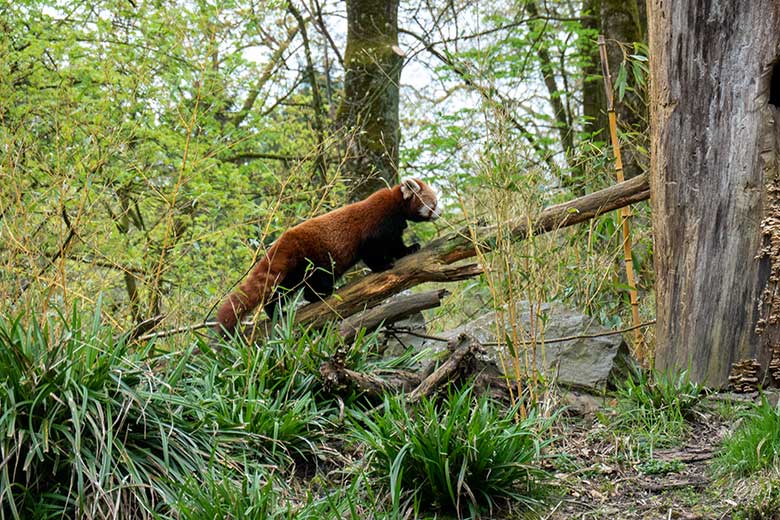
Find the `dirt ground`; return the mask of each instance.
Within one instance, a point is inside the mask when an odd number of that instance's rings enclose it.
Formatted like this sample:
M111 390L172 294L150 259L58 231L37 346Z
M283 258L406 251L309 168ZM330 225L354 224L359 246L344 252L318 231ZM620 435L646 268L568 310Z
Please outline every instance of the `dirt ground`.
M737 502L728 483L715 482L710 466L718 445L730 427L727 420L705 406L698 414L686 438L677 446L640 454L627 436L623 438L612 433L590 413L563 421L555 451L563 459L555 463L556 475L566 494L555 501L552 509L542 513L541 517L554 520L573 519L730 519Z

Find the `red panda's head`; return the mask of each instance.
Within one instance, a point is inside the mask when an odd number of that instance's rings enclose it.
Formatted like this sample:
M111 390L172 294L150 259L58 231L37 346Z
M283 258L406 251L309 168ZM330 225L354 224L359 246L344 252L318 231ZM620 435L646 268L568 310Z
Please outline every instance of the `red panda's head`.
M437 194L433 189L421 180L413 178L409 178L401 182L400 189L405 205L407 219L413 221L421 221L436 220L439 216Z

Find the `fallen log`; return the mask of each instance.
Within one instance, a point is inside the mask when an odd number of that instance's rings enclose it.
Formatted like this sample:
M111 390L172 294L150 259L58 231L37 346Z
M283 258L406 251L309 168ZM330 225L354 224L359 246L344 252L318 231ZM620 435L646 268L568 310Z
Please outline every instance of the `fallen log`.
M420 376L412 372L400 371L394 371L383 375L360 373L345 367L346 351L342 350L337 351L330 360L322 364L320 368L320 373L326 392L337 393L346 388L354 389L370 397L380 397L386 392L393 392L408 391L416 387L421 380Z
M358 332L363 328L367 332L374 330L383 324L387 324L402 320L418 312L437 307L441 304L441 300L450 293L445 288L408 295L402 298L395 298L385 303L350 317L341 322L339 329L341 335L347 343L353 341Z
M478 361L477 355L483 352L481 344L474 338L463 333L448 344L448 356L443 361L433 362L416 372L397 370L384 371L380 373L362 373L346 368L345 364L346 354L344 350L337 351L331 359L321 365L320 372L326 392L337 393L356 390L368 397L378 399L388 392L395 393L406 392L408 402L413 403L424 397L429 397L450 383L472 381L477 393L486 393L496 399L510 402L509 390L505 379L498 375L498 368L492 364Z
M384 272L370 274L346 285L323 301L309 304L297 310L295 323L307 323L317 327L335 319L345 319L361 311L372 308L387 298L402 291L426 282L451 282L471 278L481 273L482 269L477 263L455 264L460 261L476 256L478 251L488 252L496 245L498 226L477 226L446 235L430 242L416 253L398 260L392 268ZM647 176L643 175L567 202L548 207L535 216L521 216L502 224L502 228L508 228L513 239L519 241L528 237L530 232L533 236L586 221L608 212L648 199L650 192ZM255 338L255 328L266 329L268 320L263 320L248 328L246 332L248 337Z

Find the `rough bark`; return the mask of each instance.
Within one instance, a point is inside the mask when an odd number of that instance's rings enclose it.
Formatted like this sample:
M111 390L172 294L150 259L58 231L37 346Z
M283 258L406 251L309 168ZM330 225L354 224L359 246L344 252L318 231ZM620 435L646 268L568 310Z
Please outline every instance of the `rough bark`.
M582 51L589 57L583 68L583 114L586 118L585 131L592 133L600 132L606 142L607 130L606 99L600 77L601 69L599 62L599 53L595 35L582 44ZM601 8L602 0L584 0L582 9L583 15L583 27L590 30L594 33L601 33Z
M343 100L339 109L338 118L344 130L346 154L344 168L346 175L351 181L350 193L353 200L360 200L384 186L396 184L400 135L399 124L399 85L403 59L393 47L398 48L398 29L397 22L398 0L346 0L348 26L347 43L344 55L345 78Z
M780 217L777 108L769 104L772 69L780 54L780 3L775 0L754 0L750 2L674 0L649 0L651 75L651 178L654 222L657 314L656 366L661 370L690 368L693 379L717 386L725 385L732 364L756 358L764 369L769 361L771 344L777 341L780 304L777 297L780 266L780 232L776 227Z
M404 290L425 282L435 281L444 282L457 281L475 276L483 272L479 265L471 263L463 264L459 262L477 255L477 246L483 252L491 250L495 244L497 230L496 226L478 226L444 236L431 242L416 253L398 260L393 268L383 272L370 274L345 286L324 301L306 305L296 312L296 322L321 326L331 320L338 318L343 319L367 308L373 307L385 299ZM574 200L546 208L535 216L521 216L502 224L504 232L508 229L515 240L524 240L530 233L539 234L583 222L602 214L649 198L649 188L647 176L643 175ZM261 321L247 331L249 337L255 337L254 329L267 330L268 321Z

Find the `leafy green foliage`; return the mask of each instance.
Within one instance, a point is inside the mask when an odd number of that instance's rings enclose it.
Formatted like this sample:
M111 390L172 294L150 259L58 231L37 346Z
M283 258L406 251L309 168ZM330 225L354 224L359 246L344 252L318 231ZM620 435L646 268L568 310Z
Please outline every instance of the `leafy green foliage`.
M265 472L259 471L247 474L237 474L237 480L225 478L224 472L212 467L204 474L189 477L182 483L176 505L177 512L184 518L255 518L260 519L291 518L285 511L276 507L281 495L274 486L274 480L269 478Z
M204 475L194 476L183 483L175 508L181 518L220 518L242 519L334 520L374 518L381 517L382 505L374 502L372 493L364 479L356 478L325 492L316 494L310 489L304 492L293 489L279 478L265 472L249 469L237 473L230 479L226 479L222 471L215 469Z
M191 376L182 381L190 398L195 400L200 419L205 423L227 430L237 429L255 434L252 441L263 449L270 461L290 463L290 457L303 457L311 454L317 441L330 426L327 418L335 412L330 401L316 399L319 386L317 370L324 353L334 349L338 336L327 331L299 330L292 326L291 317L287 326L276 327L276 331L264 344L262 350L239 339L222 342L218 351L196 360Z
M371 414L355 413L353 419L356 439L367 445L370 470L387 482L394 511L398 515L403 500L419 506L462 513L467 510L473 516L506 500L529 508L537 505L543 490L542 483L548 475L539 465L545 447L551 440L544 438L551 422L532 415L521 421L516 420L516 409L504 410L487 398L474 396L469 388L451 393L443 403L426 398L408 410L405 399L398 397L386 397L381 409Z
M723 443L716 464L719 473L741 476L745 476L764 469L780 469L780 408L769 403L767 399L763 398L760 404L743 413L742 421L734 432Z
M272 56L285 50L289 40L285 4L266 2L260 10L230 3L150 4L136 10L130 1L104 0L88 4L38 0L3 4L0 28L0 125L0 146L4 151L4 182L0 188L3 242L14 236L16 247L1 251L0 292L33 308L45 305L50 285L62 288L53 297L105 295L104 312L124 328L163 313L177 320L203 319L201 312L215 302L271 240L294 221L342 202L341 190L329 184L336 172L316 181L311 176L313 158L320 151L307 120L309 96L304 85L278 70L276 64L251 59L245 49ZM292 104L264 114L282 96Z
M166 354L155 360L151 345L135 351L111 328L102 324L99 307L88 324L81 321L83 314L75 307L69 320L62 314L0 321L0 454L0 504L13 518L77 516L91 518L122 510L127 517L264 518L327 518L360 517L358 504L371 504L368 483L356 480L343 491L324 490L302 502L298 496L293 502L284 480L298 467L303 473L316 473L326 439L340 429L330 421L338 416L333 399L322 394L317 374L321 361L343 345L340 336L327 328L318 331L293 327L293 315L278 323L262 349L236 339L221 342L217 351L201 340L181 354ZM361 335L347 357L357 367L370 370L376 335ZM194 357L190 351L196 345L201 353Z

